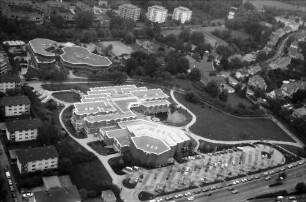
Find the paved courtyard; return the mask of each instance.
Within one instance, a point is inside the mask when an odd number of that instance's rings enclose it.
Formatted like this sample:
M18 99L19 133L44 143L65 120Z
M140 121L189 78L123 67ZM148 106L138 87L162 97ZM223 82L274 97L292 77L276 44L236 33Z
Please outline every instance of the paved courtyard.
M159 187L163 187L166 192L168 192L192 186L199 186L204 183L208 183L225 180L227 178L234 177L240 175L246 175L247 173L256 171L275 166L285 164L285 157L277 150L265 145L259 144L254 147L248 146L244 147L240 147L234 151L233 150L229 150L222 152L203 154L198 155L196 159L190 160L186 163L150 170L140 170L140 171L128 174L127 177L131 177L140 178L140 175L143 174L143 179L139 181L133 193L137 194L141 191L147 191L152 192L156 191ZM263 155L265 153L270 155L270 157Z

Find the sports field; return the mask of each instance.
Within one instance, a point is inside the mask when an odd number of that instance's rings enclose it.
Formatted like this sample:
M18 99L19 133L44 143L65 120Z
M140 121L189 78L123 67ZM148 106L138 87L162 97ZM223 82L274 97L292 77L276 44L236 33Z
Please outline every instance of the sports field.
M112 44L113 47L112 52L115 56L119 56L123 54L130 54L134 51L133 48L119 41L104 41L99 43L105 48L109 45Z

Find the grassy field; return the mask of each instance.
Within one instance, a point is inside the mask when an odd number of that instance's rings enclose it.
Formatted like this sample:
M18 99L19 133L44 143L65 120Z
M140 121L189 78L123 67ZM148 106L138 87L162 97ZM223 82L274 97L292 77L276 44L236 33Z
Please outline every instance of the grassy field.
M251 102L248 100L240 97L236 94L230 94L228 95L227 104L229 104L233 107L238 107L239 102L240 103L242 103L247 107L251 107L253 106Z
M81 98L79 94L74 92L62 92L58 93L52 93L52 97L53 96L58 99L62 101L73 103L75 102L79 102Z
M287 10L295 11L299 11L306 12L306 4L304 0L303 2L302 0L298 3L304 2L305 4L304 4L305 6L300 6L302 5L297 6L294 4L293 3L289 4L283 2L272 0L252 0L250 1L257 9L261 9L265 7L272 7L276 9Z
M286 141L294 142L290 137L273 122L271 120L261 119L252 120L240 119L229 116L207 106L203 107L201 105L192 103L186 101L183 95L176 93L175 95L178 100L184 105L190 109L197 117L197 122L189 129L194 133L200 136L211 139L218 140L228 141L243 140L259 140L264 139Z
M244 40L250 38L252 38L252 36L245 32L241 31L231 30L231 33L234 38L238 38Z

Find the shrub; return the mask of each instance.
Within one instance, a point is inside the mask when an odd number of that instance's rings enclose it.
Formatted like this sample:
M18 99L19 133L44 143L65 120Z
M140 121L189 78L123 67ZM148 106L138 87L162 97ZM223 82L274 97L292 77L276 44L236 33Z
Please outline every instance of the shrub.
M87 199L87 195L88 193L86 189L84 188L83 188L79 190L79 193L82 199L85 200Z
M97 196L97 191L95 190L89 190L87 193L87 197L89 198L93 198Z

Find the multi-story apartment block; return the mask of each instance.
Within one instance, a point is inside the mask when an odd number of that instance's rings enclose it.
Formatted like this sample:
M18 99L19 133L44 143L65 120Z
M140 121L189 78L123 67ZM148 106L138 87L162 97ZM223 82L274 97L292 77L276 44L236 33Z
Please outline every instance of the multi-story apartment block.
M172 19L180 21L181 23L185 23L186 21L190 21L192 15L192 11L189 9L185 7L177 7L176 9L175 7L172 17Z
M27 141L32 140L37 138L38 130L38 129L41 125L41 123L40 119L36 118L32 119L20 119L9 121L5 123L6 127L6 134L8 141L13 142Z
M0 92L5 93L9 89L14 89L19 86L20 86L20 77L17 75L6 75L4 76L0 76Z
M30 6L21 6L12 5L8 6L3 6L2 9L2 15L6 18L11 19L15 19L19 21L23 20L26 21L33 22L38 24L42 24L43 22L44 14L40 11Z
M5 74L7 73L8 69L8 65L9 61L8 60L7 55L4 51L0 50L0 75Z
M131 4L124 4L119 6L119 16L126 19L131 19L135 21L139 20L139 18L141 10L140 8Z
M58 168L58 153L55 147L53 146L46 146L44 147L40 147L24 149L20 149L16 151L17 161L17 166L21 174L24 174L37 171L42 171L48 169L54 169Z
M147 15L147 19L152 22L163 23L166 21L168 13L168 10L165 8L161 6L156 5L154 6L148 7L148 11L146 15Z
M30 105L31 103L28 97L26 96L7 96L0 99L0 109L2 114L7 117L12 116L17 116L30 113Z

